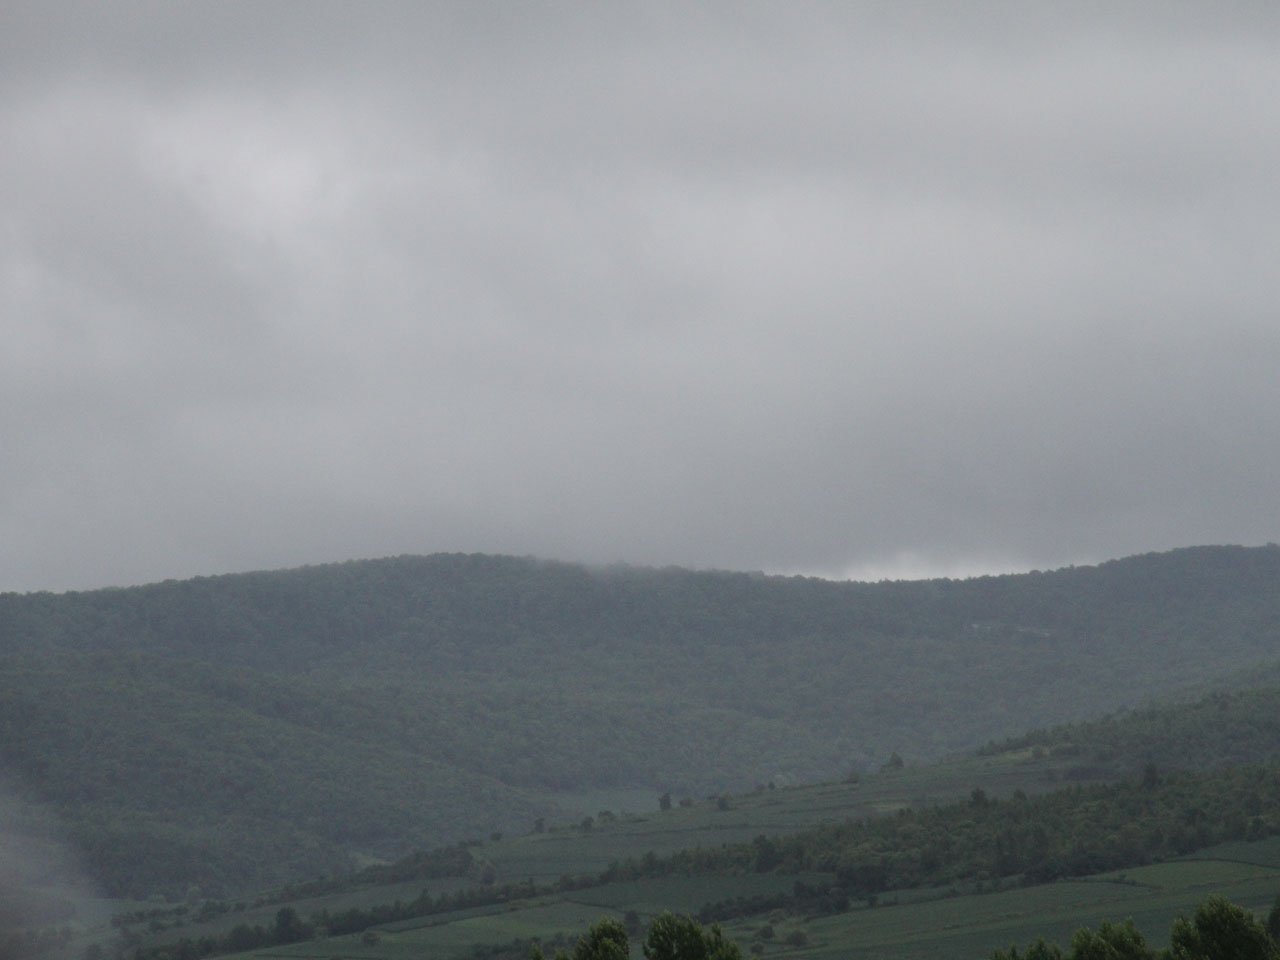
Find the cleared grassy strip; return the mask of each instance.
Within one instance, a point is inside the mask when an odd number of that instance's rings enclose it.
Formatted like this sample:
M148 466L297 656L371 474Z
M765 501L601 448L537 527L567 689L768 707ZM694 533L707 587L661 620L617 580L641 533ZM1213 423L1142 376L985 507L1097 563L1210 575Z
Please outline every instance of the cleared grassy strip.
M777 939L784 938L793 927L804 930L810 941L804 948L770 947L765 955L803 958L880 957L890 960L971 960L1015 943L1021 946L1040 936L1065 945L1077 928L1132 917L1154 945L1163 946L1173 919L1180 914L1190 915L1205 898L1214 892L1263 914L1280 888L1280 871L1237 863L1183 861L1126 871L1126 882L1109 882L1103 878L1064 882L991 894L950 897L932 901L883 906L795 924L777 925ZM754 931L744 924L740 937Z
M478 945L507 943L516 938L551 937L560 932L577 937L603 915L610 912L597 906L561 900L531 905L522 909L469 918L445 925L425 927L398 933L384 933L382 939L389 945L415 945L419 956L431 956L465 950Z
M551 938L559 932L571 937L578 936L608 912L599 907L562 900L531 902L518 909L455 918L451 921L404 929L409 924L398 924L375 931L376 943L366 942L366 937L360 934L296 944L238 955L231 960L272 957L304 960L392 960L453 957L468 954L477 947L507 944L516 939Z
M873 957L888 960L972 960L1014 943L1023 945L1039 936L1065 945L1077 928L1132 917L1156 947L1162 945L1175 916L1188 915L1210 894L1218 893L1263 915L1280 889L1280 869L1237 861L1179 860L1091 878L978 895L949 896L945 891L907 891L882 897L880 906L814 919L774 917L774 937L763 944L765 958L808 960ZM661 910L692 911L705 902L788 888L798 877L759 875L716 879L672 878L613 884L589 890L408 921L378 930L378 944L364 943L359 935L293 945L240 956L279 957L291 960L398 960L459 957L479 946L507 945L515 939L550 938L560 932L574 938L603 915L619 916L633 908L645 919ZM726 933L748 948L769 914L725 923ZM803 947L787 944L787 936L802 931L809 941Z
M1211 891L1223 886L1249 882L1257 879L1274 878L1280 883L1280 869L1252 863L1230 860L1185 858L1173 861L1134 868L1098 876L1099 883L1108 881L1134 884L1162 890Z
M1102 877L982 895L942 896L937 899L887 905L809 921L789 919L776 924L774 941L766 945L766 956L807 957L881 956L901 960L981 957L996 948L1042 936L1065 943L1077 928L1132 916L1154 940L1162 940L1176 914L1189 914L1209 893L1220 893L1261 913L1280 889L1280 871L1242 863L1217 861L1180 861L1142 868L1138 877L1129 872L1122 883ZM685 888L677 881L619 884L600 889L591 903L581 904L592 921L608 906L650 914L679 900L689 903L713 893L729 893L729 889ZM505 915L507 922L472 921L465 938L444 937L431 941L442 949L488 930L488 943L504 942L508 937L537 935L533 916L521 912ZM764 920L757 918L725 925L729 933L746 945ZM794 930L803 930L810 941L804 949L786 945L785 938ZM540 932L545 937L553 932L549 927ZM929 895L912 890L909 896Z
M381 933L396 933L466 922L471 920L524 909L530 909L549 902L559 902L559 898L550 898L479 906L445 913L431 914L390 923L377 925L370 928Z
M434 878L426 880L366 887L356 887L347 891L291 901L287 903L305 920L324 910L334 914L353 908L364 909L401 900L408 902L414 900L425 887L434 895L474 886L474 882L461 878ZM216 937L225 935L238 925L271 927L282 904L273 903L262 906L250 906L243 910L232 910L204 921L186 920L158 932L143 934L139 943L145 947L166 943L182 938L198 939L207 936Z
M642 915L651 915L667 910L695 913L702 905L743 897L791 893L796 881L814 882L832 879L827 875L810 874L800 875L755 874L751 875L720 877L676 877L648 879L612 884L570 893L564 896L579 902L617 911L635 910Z
M498 870L500 882L515 882L529 877L544 882L561 876L599 872L615 860L638 859L651 852L661 857L685 849L748 842L757 836L790 833L910 806L926 806L964 799L977 786L992 796L1004 796L1020 789L1030 794L1063 786L1061 765L1048 760L1034 761L1029 750L1026 755L1010 753L891 771L850 782L829 783L778 790L763 790L730 799L730 810L720 810L714 801L700 800L693 807L626 815L586 830L561 826L546 833L510 839L484 848L476 855L490 860Z
M1251 842L1235 842L1218 845L1188 856L1183 859L1196 860L1204 858L1230 860L1280 868L1280 836Z
M1009 942L1007 928L1035 927L1048 934L1054 921L1059 919L1072 932L1083 922L1080 918L1098 914L1108 916L1130 897L1133 889L1114 884L1067 882L993 894L950 897L927 902L883 906L815 920L804 925L812 945L797 955L812 956L848 955L851 950L881 952L891 956L979 956Z

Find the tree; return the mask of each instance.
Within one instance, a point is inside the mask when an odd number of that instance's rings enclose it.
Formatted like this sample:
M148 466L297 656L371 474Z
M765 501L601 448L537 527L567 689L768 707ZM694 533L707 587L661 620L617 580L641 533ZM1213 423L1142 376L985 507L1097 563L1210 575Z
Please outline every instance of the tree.
M1029 945L1025 953L1021 953L1015 945L1010 947L1007 951L997 950L992 953L992 960L1062 960L1062 951L1055 945L1047 944L1043 938L1039 938Z
M572 954L572 960L629 960L629 939L625 928L622 923L613 918L605 917L592 926L576 945Z
M1126 919L1122 924L1114 924L1104 921L1099 927L1096 933L1086 928L1078 930L1072 940L1071 960L1154 960L1156 953L1146 945L1144 938L1131 919Z
M282 908L276 913L274 931L274 942L278 944L292 943L307 938L309 933L295 909L287 906Z
M1131 919L1120 924L1102 923L1096 933L1086 929L1078 930L1072 940L1071 951L1065 955L1057 946L1048 944L1042 938L1029 945L1025 952L1020 952L1016 946L993 952L992 960L1126 960L1273 960L1280 960L1280 951L1253 914L1215 894L1198 907L1193 918L1180 917L1173 923L1169 948L1158 953L1148 947Z
M1253 914L1215 894L1198 907L1192 920L1180 916L1174 923L1170 937L1169 956L1174 960L1279 960L1280 950Z
M725 939L719 925L712 925L709 931L687 916L677 916L665 912L653 920L642 948L646 960L742 960L741 950L736 943Z
M1277 894L1276 898L1266 920L1266 927L1267 931L1273 940L1280 941L1280 894Z
M782 855L778 848L777 843L765 835L756 835L752 842L754 857L753 867L756 872L768 872L775 869L782 861Z

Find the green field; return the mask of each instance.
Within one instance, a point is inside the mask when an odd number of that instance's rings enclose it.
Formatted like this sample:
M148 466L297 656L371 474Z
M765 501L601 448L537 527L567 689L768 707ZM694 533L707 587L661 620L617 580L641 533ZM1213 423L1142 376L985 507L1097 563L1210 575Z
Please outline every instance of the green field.
M1163 946L1173 919L1180 914L1189 916L1204 899L1216 893L1264 915L1280 889L1280 870L1219 861L1189 861L1158 865L1125 872L1125 883L1098 878L980 895L950 897L931 902L884 906L815 920L804 925L811 945L786 955L801 957L880 957L895 960L940 960L980 957L1011 944L1024 944L1040 936L1064 945L1078 928L1132 917L1154 945Z
M838 915L810 918L774 918L772 939L762 942L756 935L770 917L743 918L723 924L727 934L746 948L760 941L765 958L881 958L885 960L972 960L1014 943L1024 944L1040 936L1064 944L1078 928L1132 917L1154 946L1163 945L1174 917L1191 914L1199 903L1215 892L1263 915L1280 889L1280 867L1274 866L1280 843L1231 844L1232 859L1190 858L1091 878L981 894L955 895L946 890L914 891L885 895L875 907L860 907ZM760 875L711 879L674 878L619 884L378 927L375 937L349 936L244 954L240 957L278 957L290 960L405 960L410 957L462 957L481 947L508 945L514 941L578 935L604 914L621 918L626 910L636 910L643 921L664 908L690 912L707 901L789 888L795 877ZM798 930L808 939L802 947L785 941Z
M469 956L479 949L510 948L516 940L574 938L604 914L620 918L632 910L642 923L664 910L694 914L705 906L758 897L787 898L800 880L811 888L832 882L832 874L761 873L652 876L626 882L591 883L610 863L747 842L760 835L781 836L874 813L954 802L980 789L990 796L1041 792L1064 784L1062 760L1018 750L924 766L888 770L852 781L755 792L719 803L709 798L661 812L656 796L648 812L597 814L592 825L552 825L548 830L468 846L474 862L469 875L353 887L328 895L288 901L302 918L413 899L425 888L433 896L479 885L482 874L492 875L497 887L535 882L543 891L536 896L384 923L367 932L270 948L243 955L321 960ZM1154 942L1164 938L1175 915L1189 913L1210 894L1217 893L1264 913L1280 888L1280 837L1253 843L1227 843L1165 862L1070 881L976 893L991 881L967 880L962 889L911 889L879 895L875 907L855 898L847 912L828 916L794 916L791 908L731 919L722 924L730 936L767 957L971 958L1043 935L1064 943L1078 927L1132 916ZM206 921L141 932L143 947L226 933L238 924L271 926L283 901L276 899ZM775 935L765 942L756 933L771 920Z
M1035 760L1030 750L987 757L971 757L930 765L912 766L861 778L856 782L838 782L755 792L730 799L730 810L720 810L714 801L702 799L692 807L621 815L611 823L588 830L565 826L545 833L510 839L483 848L483 856L496 866L500 882L516 882L529 878L546 882L563 876L598 872L617 859L640 858L651 852L661 856L686 849L748 842L757 836L786 834L912 806L925 806L955 802L979 787L992 796L1005 796L1019 789L1030 794L1062 786L1065 763L1048 758Z
M1254 842L1242 842L1222 844L1202 851L1195 855L1184 859L1192 861L1208 858L1253 864L1280 869L1280 838L1271 838Z

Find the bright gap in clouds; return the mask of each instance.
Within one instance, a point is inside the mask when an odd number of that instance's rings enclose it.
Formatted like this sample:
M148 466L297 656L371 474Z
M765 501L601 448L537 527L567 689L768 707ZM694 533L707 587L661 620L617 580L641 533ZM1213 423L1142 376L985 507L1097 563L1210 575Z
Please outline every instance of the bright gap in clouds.
M779 574L811 576L834 581L848 581L874 583L885 581L913 581L939 579L961 580L977 577L1027 573L1035 568L1029 564L1010 559L1002 560L995 558L960 558L945 560L914 552L901 552L887 559L863 562L844 568L804 570L778 570Z

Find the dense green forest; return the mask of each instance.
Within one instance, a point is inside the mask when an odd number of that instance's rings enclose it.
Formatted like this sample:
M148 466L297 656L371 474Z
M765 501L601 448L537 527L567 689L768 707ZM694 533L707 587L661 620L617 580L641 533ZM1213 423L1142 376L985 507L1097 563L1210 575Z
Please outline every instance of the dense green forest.
M180 896L191 883L222 896L496 832L528 832L538 819L581 816L571 795L621 788L693 796L835 777L876 768L896 752L915 763L1038 727L1080 720L1252 668L1275 658L1280 609L1280 548L1197 548L1051 572L956 581L849 583L752 574L577 566L523 558L447 555L408 557L68 594L0 595L0 761L17 815L10 828L37 837L53 823L105 893Z
M1026 751L1068 760L1075 775L1094 779L1120 776L1151 762L1161 767L1204 768L1226 764L1280 763L1280 685L1256 688L1252 684L1277 680L1275 669L1262 668L1249 678L1248 689L1224 689L1192 701L1153 705L1096 720L1038 730L983 747L979 753L993 756Z

